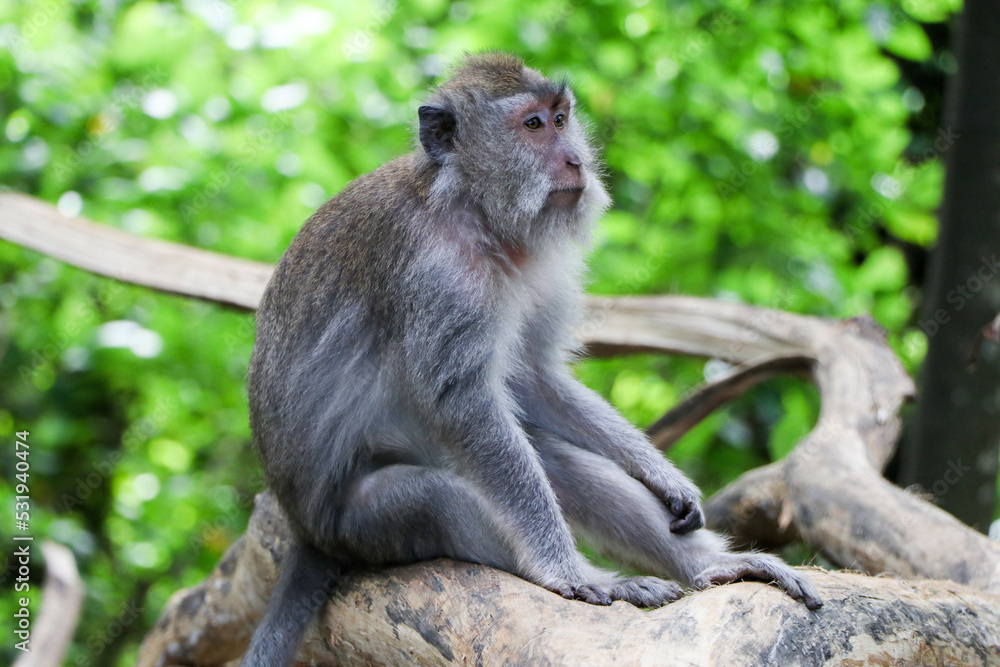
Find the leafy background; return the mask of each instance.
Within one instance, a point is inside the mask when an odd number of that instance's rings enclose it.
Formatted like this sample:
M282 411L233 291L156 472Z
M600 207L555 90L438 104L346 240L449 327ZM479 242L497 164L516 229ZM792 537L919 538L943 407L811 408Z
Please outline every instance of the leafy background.
M600 294L675 293L705 295L835 318L870 313L888 329L891 343L912 373L927 349L916 318L928 247L935 238L947 133L939 133L944 79L954 69L949 22L960 0L767 0L446 2L442 0L280 3L276 0L92 1L17 0L0 5L0 187L56 202L60 210L132 232L274 263L306 217L350 180L413 147L414 112L426 90L462 52L494 47L514 51L551 76L569 77L604 149L615 207L600 227L593 255L590 291ZM30 430L32 532L71 547L88 586L84 613L67 665L132 665L141 638L173 591L200 581L244 529L254 494L264 487L250 441L243 379L252 343L252 316L94 276L0 241L0 508L13 507L13 431ZM671 456L710 492L746 469L780 456L814 423L818 407L815 390L798 381L775 380L714 415L673 449ZM578 373L638 424L648 424L721 365L717 362L639 356L581 362ZM12 520L2 520L0 543L9 556ZM13 599L0 599L0 616L10 619ZM13 587L10 559L2 584ZM6 641L0 660L15 657Z

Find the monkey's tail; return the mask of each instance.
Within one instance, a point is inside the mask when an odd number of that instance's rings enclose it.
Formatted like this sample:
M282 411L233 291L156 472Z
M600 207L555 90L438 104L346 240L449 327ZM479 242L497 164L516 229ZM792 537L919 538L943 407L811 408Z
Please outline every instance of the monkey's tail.
M277 582L267 606L265 614L253 635L241 662L241 667L285 667L292 664L302 637L309 623L328 599L334 583L344 571L342 566L310 545L295 537L286 556Z

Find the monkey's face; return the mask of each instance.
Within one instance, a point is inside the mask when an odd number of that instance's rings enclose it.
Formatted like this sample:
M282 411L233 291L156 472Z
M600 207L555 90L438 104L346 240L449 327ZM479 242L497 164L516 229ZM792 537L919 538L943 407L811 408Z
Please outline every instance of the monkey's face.
M556 93L546 96L532 97L508 116L513 145L522 147L522 152L530 155L537 179L524 185L534 191L523 200L532 202L529 214L538 224L550 229L571 228L585 235L591 224L607 207L610 202L599 176L597 159L582 122L574 114L575 99L567 88L562 87Z
M595 154L588 141L584 128L574 114L572 93L563 87L542 95L526 93L479 103L483 114L459 119L456 140L459 148L456 152L468 190L483 208L495 230L518 241L547 229L556 229L574 225L586 228L607 207L608 199L598 176Z
M589 142L585 127L575 115L575 98L567 85L550 81L537 72L509 58L489 57L472 62L439 88L426 105L420 108L420 141L428 157L438 166L430 202L443 210L459 201L473 202L485 215L485 224L504 241L527 248L555 234L568 232L581 240L587 238L591 223L606 209L610 201L601 182L596 154Z
M549 189L547 201L557 207L571 208L577 205L587 185L581 155L573 145L580 142L568 132L571 121L571 101L566 95L560 93L547 100L534 99L510 114L512 130L516 137L515 142L526 146L537 154L542 173L546 176Z

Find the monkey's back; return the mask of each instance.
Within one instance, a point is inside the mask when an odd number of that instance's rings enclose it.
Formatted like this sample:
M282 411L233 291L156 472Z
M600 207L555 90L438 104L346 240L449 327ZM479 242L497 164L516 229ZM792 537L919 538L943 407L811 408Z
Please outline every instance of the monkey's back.
M316 525L306 516L323 505L320 495L339 492L339 481L364 457L367 440L385 415L372 413L372 406L386 404L385 393L393 390L383 372L383 357L401 333L405 304L403 277L416 249L412 221L423 213L431 177L422 173L419 157L411 153L353 181L309 218L296 236L274 272L257 311L257 335L247 376L251 425L255 444L270 485L297 526Z

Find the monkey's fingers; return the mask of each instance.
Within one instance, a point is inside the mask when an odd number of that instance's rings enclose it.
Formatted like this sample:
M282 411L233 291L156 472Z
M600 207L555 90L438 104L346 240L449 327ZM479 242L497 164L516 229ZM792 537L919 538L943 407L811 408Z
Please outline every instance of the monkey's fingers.
M677 518L670 523L670 532L678 534L685 534L698 529L704 526L704 518L700 507L696 501L690 499L674 498L668 505L670 510Z

